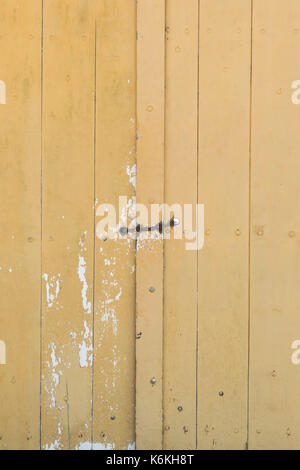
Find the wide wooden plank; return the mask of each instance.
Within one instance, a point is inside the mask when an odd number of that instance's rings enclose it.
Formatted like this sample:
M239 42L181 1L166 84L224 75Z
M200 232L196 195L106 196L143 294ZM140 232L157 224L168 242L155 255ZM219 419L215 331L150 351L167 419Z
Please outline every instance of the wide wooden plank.
M94 237L94 96L95 74L95 13L93 0L44 0L44 55L43 78L43 166L42 170L43 198L43 256L42 263L43 281L42 350L42 448L47 449L64 449L89 448L91 440L93 345L93 259Z
M180 240L174 239L173 229L169 240L165 240L164 316L164 449L196 449L196 382L197 316L197 250L188 250L186 237ZM184 223L184 204L192 204L195 230L195 224L197 197L197 151L198 123L198 0L168 0L166 4L166 84L165 187L165 201L170 207L174 204L181 204L182 214L175 214L182 224L177 228L182 231Z
M40 281L41 252L40 189L41 153L41 3L33 0L3 0L0 4L0 79L6 88L6 104L0 104L0 151L1 159L0 182L1 189L0 208L1 221L0 240L0 339L6 346L6 365L0 365L0 449L38 449L40 444L39 422L40 408Z
M140 0L137 5L137 204L144 204L148 211L148 220L143 220L139 214L138 222L145 226L150 224L150 211L151 204L162 204L164 200L164 118L165 96L164 90L165 82L165 0ZM162 449L162 376L163 362L162 358L163 340L163 241L161 237L142 240L143 232L139 238L137 246L136 331L137 335L136 352L136 436L138 449Z
M135 303L135 240L127 239L106 240L97 236L95 246L95 364L93 406L94 425L93 430L94 449L126 449L134 448L135 434ZM113 204L118 215L119 196L126 197L128 210L133 208L135 201L135 184L136 162L135 148L136 140L136 106L135 102L136 64L136 0L99 0L97 4L97 21L96 120L96 171L95 175L96 187L96 226L97 234L103 217L99 217L102 204ZM121 213L122 226L126 226L125 214Z
M203 250L199 254L199 330L198 369L198 448L203 449L245 449L247 438L248 311L249 165L250 73L251 39L251 1L229 0L201 0L200 7L199 124L199 201L205 205L205 242Z
M252 166L251 259L251 336L250 359L250 433L249 448L254 449L300 449L300 417L297 411L300 405L299 391L300 385L300 371L292 361L292 342L299 339L300 325L300 297L299 290L300 268L300 250L299 237L300 221L299 208L300 192L299 177L300 165L299 156L300 136L299 132L300 118L300 107L291 100L296 90L292 88L293 82L300 79L299 48L300 20L300 5L298 0L277 1L267 0L255 0L253 14L253 67Z

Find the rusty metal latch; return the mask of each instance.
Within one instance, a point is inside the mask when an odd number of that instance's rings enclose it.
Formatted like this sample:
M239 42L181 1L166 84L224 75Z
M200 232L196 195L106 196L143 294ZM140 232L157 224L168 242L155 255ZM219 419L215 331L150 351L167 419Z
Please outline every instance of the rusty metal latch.
M124 236L129 233L134 233L138 234L144 232L153 232L158 231L161 235L166 229L171 228L180 224L180 221L174 217L172 217L169 221L165 223L161 221L156 224L152 226L146 226L139 224L135 225L137 226L133 228L122 227L118 230L123 237Z

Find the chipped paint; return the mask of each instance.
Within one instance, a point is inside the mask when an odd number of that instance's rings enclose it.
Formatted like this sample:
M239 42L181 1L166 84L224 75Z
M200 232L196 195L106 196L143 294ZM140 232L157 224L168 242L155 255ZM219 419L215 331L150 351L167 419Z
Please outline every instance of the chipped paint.
M60 422L58 422L57 427L57 432L58 438L51 443L44 446L43 447L44 450L57 450L61 449L61 444L62 430L62 426Z
M85 442L80 443L80 445L76 447L76 450L88 451L95 450L113 450L116 448L115 443L109 444L97 443L93 443L89 441L85 441Z
M79 255L78 258L79 259L78 264L78 275L79 279L82 284L82 288L81 292L82 298L82 304L84 309L86 313L90 314L91 312L91 303L87 298L88 284L85 276L87 267L86 262L83 256Z
M131 165L133 166L127 165L126 170L126 172L129 177L129 181L136 190L136 164Z
M60 381L60 377L63 373L60 371L58 371L58 367L61 363L62 362L60 358L57 358L56 352L57 348L54 342L50 343L49 348L51 351L50 355L51 361L51 365L49 362L47 363L48 367L52 372L50 387L45 387L46 391L49 393L50 397L50 408L55 408L56 406L55 391L59 385Z
M61 288L61 282L62 282L60 272L59 274L50 276L46 273L43 273L43 278L46 284L46 297L47 305L48 309L52 308L55 302L57 310L59 308L58 305L58 299Z
M83 336L83 340L81 344L79 344L80 367L92 367L93 363L93 351L92 336L92 332L89 328L86 321L84 321L84 331L80 332ZM87 345L87 342L89 342L89 345ZM89 355L88 357L88 353L92 353Z
M78 256L78 266L77 271L79 279L82 285L81 293L83 310L87 314L91 314L92 310L92 303L87 299L88 285L86 277L87 265L83 253L85 250L86 252L85 241L87 234L86 230L79 242L80 249L80 253ZM93 363L93 336L92 332L88 326L87 322L88 321L84 320L84 328L81 332L82 341L78 343L79 353L79 359L80 367L83 368L92 367ZM73 333L73 339L74 341L77 335Z
M89 451L93 450L96 451L108 450L112 450L116 449L116 446L115 442L111 443L93 443L89 441L85 441L76 446L76 450ZM135 450L136 448L136 443L134 442L130 442L127 447L122 450Z

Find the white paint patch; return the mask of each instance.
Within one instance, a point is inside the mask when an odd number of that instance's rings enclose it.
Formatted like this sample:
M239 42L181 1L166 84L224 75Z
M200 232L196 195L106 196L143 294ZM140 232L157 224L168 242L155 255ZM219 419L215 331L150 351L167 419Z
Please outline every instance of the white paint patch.
M80 239L79 245L81 248L81 254L78 255L78 268L77 270L79 279L82 284L81 294L82 298L82 303L84 310L85 314L91 314L92 310L92 304L87 298L88 285L86 277L87 264L82 254L86 250L85 245L85 241L87 233L85 230L84 234L83 239ZM92 332L89 327L86 320L84 320L84 329L85 330L81 331L82 341L78 343L79 351L79 355L80 367L83 368L92 367L93 363L93 349ZM73 334L73 339L75 339L74 336Z
M59 385L60 381L60 377L62 374L62 372L57 370L59 365L61 364L61 359L58 359L56 353L56 346L53 342L48 346L51 350L51 355L50 353L51 360L51 364L48 363L49 369L50 367L52 371L51 382L50 390L47 389L48 392L50 396L50 408L55 408L56 406L55 391Z
M76 446L76 450L89 451L93 450L95 451L112 450L116 449L116 444L114 443L92 443L89 441L85 441ZM122 450L136 450L136 443L134 442L130 442L127 447L126 447Z
M59 450L61 447L60 443L62 434L62 427L60 422L59 421L57 428L57 433L59 437L59 438L54 441L54 442L50 444L46 444L43 448L45 449L43 450Z
M93 450L98 450L96 451L105 450L112 450L116 448L116 447L115 443L110 444L110 443L105 444L99 443L94 443L93 446Z
M83 367L81 368L92 366L93 362L93 355L92 350L93 352L93 347L91 343L88 347L85 340L84 339L80 345L79 343L79 349L80 367ZM88 354L90 351L91 353L88 358Z
M134 186L132 187L136 188L136 164L131 165L133 166L127 165L126 170L127 175L129 176L129 182Z
M82 284L82 291L81 289L83 307L86 313L90 314L91 312L91 303L92 302L88 301L87 296L88 286L85 274L86 274L86 262L83 256L79 255L78 270L78 275L79 279Z
M47 305L48 309L52 308L55 302L57 305L58 298L61 288L60 283L61 285L61 273L56 276L49 276L46 272L43 276L43 277L46 283L46 297Z
M122 288L120 288L120 290L118 294L116 295L115 300L118 301L119 301L122 294Z
M79 344L79 351L80 363L80 367L85 368L83 367L88 367L87 357L88 351L87 346L85 340L83 340L82 344Z
M128 450L136 450L136 443L134 442L132 442L128 444Z
M115 309L113 308L108 308L106 307L103 312L101 317L101 321L106 324L109 324L110 319L111 320L113 332L113 333L116 337L118 330L118 320L116 316ZM110 298L106 303L110 303L110 299L111 300Z
M55 440L54 442L50 444L46 444L44 448L44 450L49 451L58 450L59 448L59 444L58 440Z
M89 441L88 441L80 443L77 447L76 445L76 450L90 451L93 450L112 450L116 448L115 443L110 444L96 443L92 443Z

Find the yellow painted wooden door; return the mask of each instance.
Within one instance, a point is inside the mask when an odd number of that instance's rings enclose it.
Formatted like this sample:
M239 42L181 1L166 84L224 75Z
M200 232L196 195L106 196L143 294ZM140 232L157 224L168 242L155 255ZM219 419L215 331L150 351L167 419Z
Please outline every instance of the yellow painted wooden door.
M300 251L299 186L300 65L298 54L300 35L300 0L72 0L0 0L0 449L106 450L113 449L300 449L299 387L300 341ZM111 236L103 235L104 204L109 211L118 208ZM190 208L193 228L204 236L191 250L190 228L184 222ZM159 225L153 227L147 217L158 204ZM204 220L197 218L197 204L204 208ZM175 206L181 215L171 219Z

